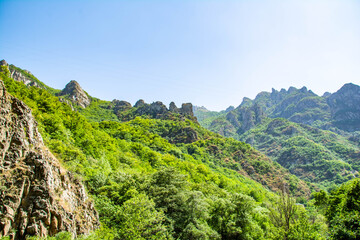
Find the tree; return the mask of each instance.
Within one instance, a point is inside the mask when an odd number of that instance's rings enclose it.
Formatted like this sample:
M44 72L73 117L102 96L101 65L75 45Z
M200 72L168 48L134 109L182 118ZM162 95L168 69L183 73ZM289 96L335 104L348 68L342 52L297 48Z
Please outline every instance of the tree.
M290 232L290 226L294 218L296 210L296 206L295 201L290 195L289 193L289 189L284 185L286 184L282 184L281 188L280 186L281 191L279 193L279 198L276 204L269 208L270 210L270 220L271 218L273 224L280 230L280 235L282 235L284 240L289 240L288 236Z
M130 199L123 204L119 213L119 218L121 223L120 228L119 234L121 239L126 239L130 240L135 239L152 239L156 240L161 239L172 239L170 235L166 226L164 225L165 217L164 212L155 210L155 205L153 201L149 199L146 195L142 194Z

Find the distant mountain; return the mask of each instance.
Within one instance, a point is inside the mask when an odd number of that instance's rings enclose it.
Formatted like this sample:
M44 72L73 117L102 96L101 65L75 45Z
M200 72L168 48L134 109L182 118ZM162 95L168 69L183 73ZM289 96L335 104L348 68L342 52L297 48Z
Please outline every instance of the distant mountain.
M212 131L227 137L231 137L248 142L263 152L301 178L328 186L328 183L341 183L354 176L353 173L359 170L358 163L360 159L358 146L356 142L359 138L360 122L360 87L354 84L349 83L333 94L327 93L322 96L317 95L305 87L298 89L291 86L288 90L282 89L278 91L272 88L272 92L260 92L254 100L245 97L241 104L233 110L227 113L223 113L214 118L203 118L200 124ZM320 164L321 160L324 165L316 170L311 168L311 164ZM333 149L327 145L322 145L321 140L338 147ZM273 125L277 126L275 132L271 131ZM297 147L303 144L301 152ZM331 134L322 130L331 130ZM289 147L297 148L290 151ZM316 137L311 133L316 132ZM344 169L340 171L338 167ZM319 155L315 152L322 153Z
M349 83L344 85L341 89L332 94L325 94L321 97L304 87L300 89L291 87L287 90L283 89L279 91L273 89L272 92L260 92L253 101L245 97L242 103L235 109L227 113L224 117L219 116L219 119L213 119L208 128L216 132L222 133L226 136L235 136L243 133L262 121L266 117L274 118L281 117L297 123L301 123L336 132L342 131L351 132L360 131L360 87L354 84Z

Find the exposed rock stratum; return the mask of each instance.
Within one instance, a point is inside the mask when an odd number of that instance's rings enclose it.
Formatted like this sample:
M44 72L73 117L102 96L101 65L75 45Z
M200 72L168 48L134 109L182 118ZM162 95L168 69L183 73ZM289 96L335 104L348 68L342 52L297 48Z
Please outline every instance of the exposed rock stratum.
M9 95L6 91L2 81L0 79L0 236L10 236L10 239L24 239L29 235L48 236L63 231L71 232L75 236L79 234L85 234L99 226L98 215L91 201L87 196L84 187L77 178L61 166L59 162L44 145L42 138L37 128L37 123L34 119L29 108L21 101Z

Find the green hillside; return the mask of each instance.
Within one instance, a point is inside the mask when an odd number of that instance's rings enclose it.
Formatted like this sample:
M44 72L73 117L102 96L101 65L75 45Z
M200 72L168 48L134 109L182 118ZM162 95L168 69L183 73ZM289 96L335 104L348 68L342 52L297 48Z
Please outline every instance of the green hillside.
M359 146L351 142L346 138L333 132L321 130L304 124L298 124L285 119L277 118L275 119L267 119L261 124L241 135L240 139L249 143L286 168L290 170L290 172L307 181L317 183L325 187L329 187L333 184L339 184L347 181L357 176L360 169L360 150Z

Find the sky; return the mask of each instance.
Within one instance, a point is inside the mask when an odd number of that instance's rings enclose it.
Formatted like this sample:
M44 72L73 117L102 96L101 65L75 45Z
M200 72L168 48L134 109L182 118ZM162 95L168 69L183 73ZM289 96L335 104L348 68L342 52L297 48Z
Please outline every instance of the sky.
M90 1L80 0L0 0L0 58L21 68L29 70L40 80L51 87L62 89L71 80L76 80L91 96L106 100L126 100L133 104L141 98L150 103L158 100L168 105L173 100L178 106L186 102L213 110L222 110L231 105L238 106L244 97L254 98L260 91L269 91L273 88L278 90L292 86L299 88L305 86L321 96L326 91L335 93L343 84L351 82L360 86L360 1L356 0L214 0L115 0Z

